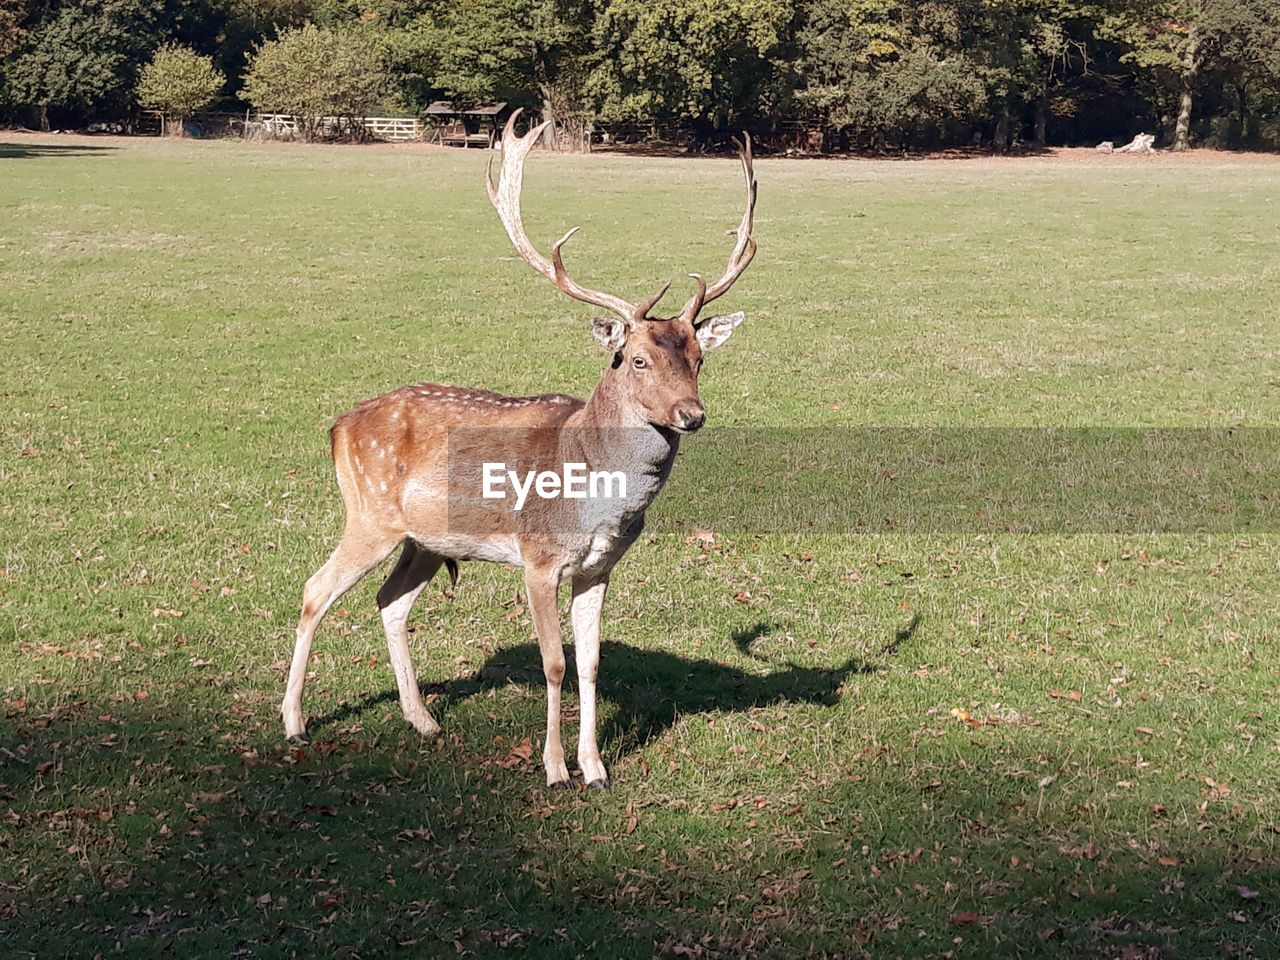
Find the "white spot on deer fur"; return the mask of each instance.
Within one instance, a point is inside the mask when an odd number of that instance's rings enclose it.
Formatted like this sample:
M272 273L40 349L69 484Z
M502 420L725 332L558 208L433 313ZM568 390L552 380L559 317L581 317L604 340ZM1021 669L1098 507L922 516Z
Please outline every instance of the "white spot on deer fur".
M385 481L380 482L380 488L381 492L387 492L387 485Z
M369 444L372 449L377 449L379 445L377 439L370 438Z
M355 456L355 463L358 470L362 473L364 472L363 464L359 456Z
M379 451L379 457L381 458L385 458L387 453L387 449L382 449L380 450Z

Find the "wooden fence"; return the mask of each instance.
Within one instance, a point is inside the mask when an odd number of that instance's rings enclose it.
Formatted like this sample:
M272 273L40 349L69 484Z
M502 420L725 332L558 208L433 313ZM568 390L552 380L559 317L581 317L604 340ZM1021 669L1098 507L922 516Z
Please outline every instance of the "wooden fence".
M287 139L298 134L298 118L289 114L266 113L237 114L205 112L189 119L183 124L191 136L262 136ZM324 137L336 137L348 132L352 123L360 124L370 138L383 141L413 141L425 139L430 129L421 119L414 117L368 117L354 120L336 117L321 117L316 122L317 133ZM135 124L136 131L142 135L163 135L166 129L160 111L141 111Z
M364 127L376 139L392 141L410 141L423 139L424 133L424 124L419 118L388 117L369 117L364 119Z
M354 119L335 117L321 117L316 120L316 130L322 136L338 136L353 123L359 123L372 139L387 141L411 141L423 139L425 127L420 119L412 117L369 117ZM256 123L263 136L287 138L296 135L299 123L297 117L285 114L260 113L251 116L250 123Z

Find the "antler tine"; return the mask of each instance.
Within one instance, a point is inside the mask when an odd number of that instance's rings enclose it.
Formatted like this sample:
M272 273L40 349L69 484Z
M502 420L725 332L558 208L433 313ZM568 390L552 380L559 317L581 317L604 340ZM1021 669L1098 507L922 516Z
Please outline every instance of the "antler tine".
M707 292L707 282L699 273L692 273L688 275L697 283L697 292L686 302L680 318L690 323L694 323L705 301Z
M672 285L672 281L667 281L655 294L637 306L637 319L652 319L647 316L648 314L666 294Z
M689 313L701 291L685 303L685 312L696 327L697 311L729 290L753 259L757 246L752 236L754 208L757 196L757 184L754 177L750 134L744 132L743 141L733 140L739 150L747 193L746 206L737 231L737 239L724 274L706 290L700 304Z
M524 159L550 121L543 122L521 137L515 136L514 125L521 111L517 109L507 121L502 142L502 159L497 185L492 180L492 157L486 172L487 192L513 244L524 260L570 297L608 310L629 322L639 318L636 306L621 298L581 286L569 277L561 260L560 247L578 228L571 230L555 244L551 262L539 253L528 238L523 227L520 204Z

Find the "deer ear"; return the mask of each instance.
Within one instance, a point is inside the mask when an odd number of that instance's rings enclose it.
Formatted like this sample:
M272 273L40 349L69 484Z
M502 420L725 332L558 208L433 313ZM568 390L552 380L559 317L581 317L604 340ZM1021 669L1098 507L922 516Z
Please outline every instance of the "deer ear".
M592 319L592 332L594 337L607 352L615 353L620 350L625 343L628 330L628 325L621 319L610 317L598 317Z
M696 336L703 351L709 351L719 346L729 339L735 329L745 318L745 314L739 311L728 315L709 318L699 325Z

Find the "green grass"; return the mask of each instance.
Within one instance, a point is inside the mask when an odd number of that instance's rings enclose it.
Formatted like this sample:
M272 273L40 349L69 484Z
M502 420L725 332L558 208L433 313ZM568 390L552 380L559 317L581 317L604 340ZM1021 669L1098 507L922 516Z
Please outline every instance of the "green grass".
M0 396L0 954L11 956L371 957L384 955L741 956L1268 958L1280 952L1280 796L1276 534L882 535L648 534L618 568L606 614L602 748L617 785L611 793L548 794L538 766L544 695L516 573L470 564L453 602L430 587L414 612L416 661L446 734L424 744L400 719L369 577L321 627L306 699L314 743L286 750L277 712L302 584L337 541L341 507L327 458L326 425L357 401L409 382L440 380L515 392L588 392L603 362L587 333L586 313L516 261L483 194L481 153L14 137L0 147ZM749 320L707 365L702 392L714 426L1268 426L1280 423L1280 163L1196 157L988 162L758 162L760 255L726 302ZM731 162L538 157L526 177L527 226L541 244L582 223L566 257L582 281L635 298L669 276L721 270L741 190Z

